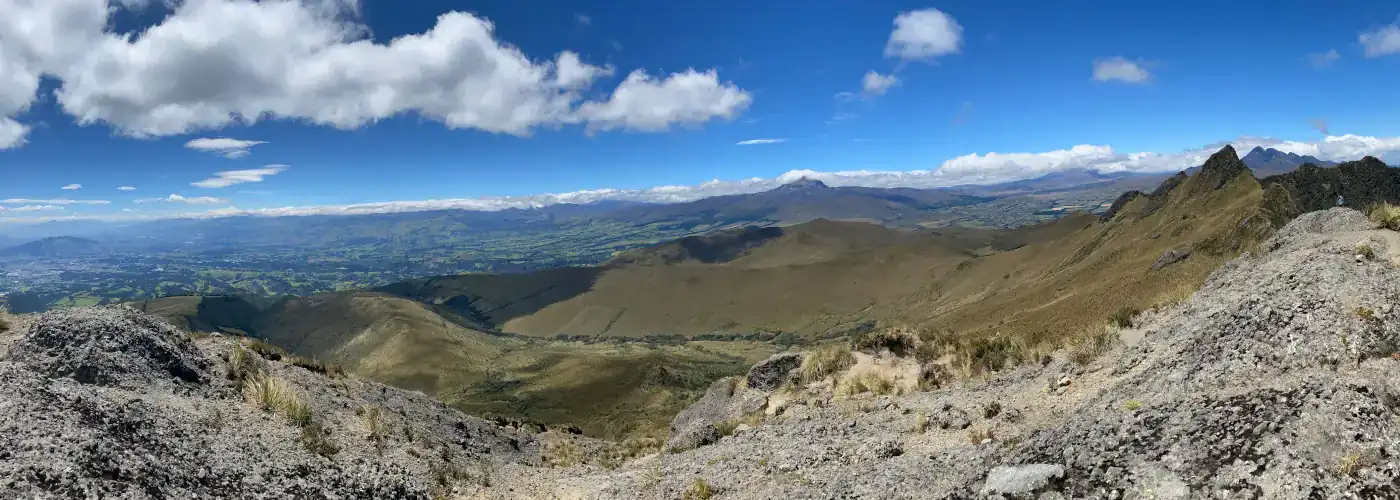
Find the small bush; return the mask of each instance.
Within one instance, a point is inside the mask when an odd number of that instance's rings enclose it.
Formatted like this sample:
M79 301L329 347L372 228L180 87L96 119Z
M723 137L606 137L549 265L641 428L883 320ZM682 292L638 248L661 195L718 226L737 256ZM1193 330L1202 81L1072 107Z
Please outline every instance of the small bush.
M1355 249L1355 253L1366 260L1375 260L1376 256L1375 250L1369 244L1360 244Z
M1124 306L1119 309L1109 316L1109 323L1114 326L1120 328L1129 328L1133 326L1134 320L1141 312L1139 309L1129 306Z
M1070 359L1076 363L1082 365L1087 364L1113 347L1119 340L1117 332L1109 330L1103 330L1074 342L1070 347L1069 351Z
M236 343L233 349L229 352L227 361L228 365L228 378L234 381L241 382L258 375L261 373L261 368L257 361L252 357L249 350L243 347L243 343Z
M927 431L931 423L929 417L925 413L919 412L916 416L913 424L911 428L911 433L921 434Z
M255 338L245 337L240 342L249 349L257 353L265 359L273 361L280 361L289 356L284 349Z
M1380 317L1376 315L1375 311L1366 307L1358 307L1354 310L1354 314L1364 321L1372 323L1377 323L1381 322Z
M260 374L244 381L243 392L246 400L261 409L284 417L291 423L298 426L306 426L312 423L312 411L310 406L301 395L291 384L276 376Z
M337 454L341 449L329 440L323 427L319 422L313 421L302 427L301 434L299 441L305 449L323 457L330 458Z
M757 411L736 419L732 419L720 421L714 424L716 428L721 436L729 436L733 434L739 425L747 425L751 428L761 425L764 420L765 414L761 411Z
M839 396L851 396L868 392L877 395L885 395L897 392L897 387L893 381L873 373L863 373L858 375L844 377L838 382L835 393Z
M1135 400L1126 400L1123 405L1124 409L1130 412L1134 412L1141 408L1143 404L1139 401Z
M546 465L553 467L571 467L579 464L583 462L583 454L573 440L569 439L557 439L546 444L542 458Z
M968 434L969 442L975 445L980 444L988 440L994 439L992 431L985 428L976 427L969 429Z
M1356 475L1364 465L1364 456L1360 453L1352 453L1344 456L1340 459L1336 469L1338 475L1350 477Z
M868 332L858 335L852 339L852 346L854 350L875 354L881 351L888 351L894 355L902 357L914 351L916 340L913 334L902 328L889 328L887 329Z
M344 370L337 365L310 358L298 356L290 356L285 358L285 362L294 366L300 367L319 374L334 378L344 378Z
M1392 205L1388 203L1380 203L1372 208L1369 213L1370 219L1381 227L1396 231L1400 231L1400 206Z
M943 365L926 363L920 366L918 385L918 389L922 391L929 391L940 388L953 377Z
M824 379L829 376L848 368L855 364L855 359L850 349L846 346L833 344L819 348L809 353L804 359L798 371L800 377L803 383L809 383Z
M709 485L702 479L697 478L690 487L685 490L682 496L682 500L707 500L713 498L713 492Z
M388 424L381 407L374 405L363 405L356 412L363 420L367 433L366 438L378 447L382 446L387 437Z
M1024 343L1006 337L993 337L991 338L978 338L959 346L955 353L956 362L963 367L966 377L981 373L993 372L1025 361Z

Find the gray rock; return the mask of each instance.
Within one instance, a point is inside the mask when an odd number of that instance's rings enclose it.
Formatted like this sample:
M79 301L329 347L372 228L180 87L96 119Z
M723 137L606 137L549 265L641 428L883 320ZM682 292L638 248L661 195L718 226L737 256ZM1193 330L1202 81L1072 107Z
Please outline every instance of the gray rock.
M800 366L803 360L803 354L788 352L776 354L750 368L747 375L747 384L749 388L770 391L776 389L789 380L789 375Z
M999 466L992 469L988 474L984 485L981 490L982 495L997 494L1006 494L1010 495L1031 493L1045 487L1053 480L1064 476L1065 470L1062 465L1054 464L1030 464L1019 466Z
M1153 264L1150 269L1158 270L1179 262L1187 258L1191 255L1192 251L1190 247L1179 247L1165 251Z
M728 418L728 410L737 380L735 377L726 377L712 383L703 396L697 401L677 414L671 422L670 429L673 434L700 422L714 423Z
M680 452L694 449L717 442L721 436L714 424L707 422L695 422L673 434L666 446L667 450L671 452Z

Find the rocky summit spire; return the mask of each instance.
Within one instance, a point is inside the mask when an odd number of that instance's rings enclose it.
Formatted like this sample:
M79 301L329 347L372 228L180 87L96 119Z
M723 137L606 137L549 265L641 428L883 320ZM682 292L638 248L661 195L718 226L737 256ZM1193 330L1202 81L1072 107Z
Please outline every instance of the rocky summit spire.
M1205 162L1197 175L1200 180L1195 184L1203 189L1219 189L1243 172L1251 171L1247 166L1238 156L1235 149L1230 145L1226 145L1219 151L1215 153Z

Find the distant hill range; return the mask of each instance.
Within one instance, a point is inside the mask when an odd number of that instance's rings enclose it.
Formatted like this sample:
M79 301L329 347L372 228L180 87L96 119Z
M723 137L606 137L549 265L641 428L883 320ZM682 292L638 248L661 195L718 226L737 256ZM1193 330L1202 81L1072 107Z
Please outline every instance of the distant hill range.
M40 239L8 248L0 249L0 256L11 257L62 258L92 255L101 251L101 242L86 238L67 236L58 236Z
M1291 172L1305 164L1311 164L1321 167L1335 166L1339 163L1321 160L1310 156L1284 152L1271 148L1256 147L1242 158L1243 163L1251 169L1257 178L1261 178Z

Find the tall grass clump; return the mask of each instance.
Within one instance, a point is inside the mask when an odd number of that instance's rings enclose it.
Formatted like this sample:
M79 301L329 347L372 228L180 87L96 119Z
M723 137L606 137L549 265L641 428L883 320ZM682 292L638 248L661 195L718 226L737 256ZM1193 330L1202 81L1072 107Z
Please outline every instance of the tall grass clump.
M898 388L894 381L874 373L863 373L858 375L843 377L837 385L835 392L837 396L847 397L865 393L871 393L877 395L884 395L898 393Z
M366 404L361 406L356 412L363 420L367 433L367 439L378 446L382 446L388 435L388 426L387 421L381 408L375 405Z
M809 383L823 379L838 372L846 369L855 364L855 357L847 346L836 344L822 347L810 352L804 359L798 371L800 377L803 383Z
M1069 351L1070 359L1076 363L1084 365L1111 349L1119 340L1118 332L1106 328L1093 334L1078 340L1071 345Z
M1398 206L1383 202L1372 207L1369 214L1370 219L1381 227L1396 231L1400 231L1400 206Z
M243 392L246 400L262 410L282 416L291 423L298 426L306 426L312 423L312 413L310 405L292 384L276 376L260 374L247 379L244 383Z

